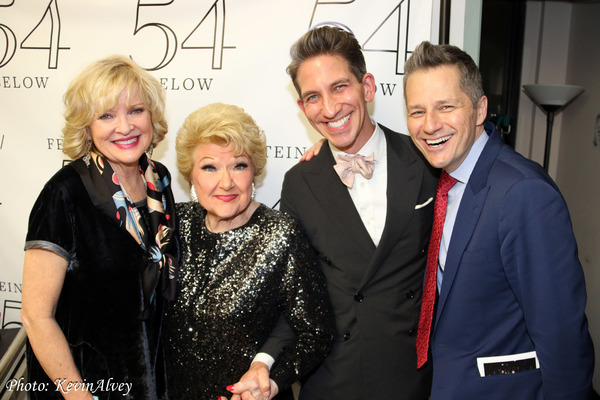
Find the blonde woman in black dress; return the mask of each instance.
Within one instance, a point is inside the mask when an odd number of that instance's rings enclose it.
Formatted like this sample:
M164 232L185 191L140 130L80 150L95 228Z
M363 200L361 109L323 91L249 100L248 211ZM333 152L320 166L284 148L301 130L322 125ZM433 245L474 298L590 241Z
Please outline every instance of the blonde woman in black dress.
M112 56L93 63L74 79L65 94L64 153L75 161L63 167L46 184L32 209L25 246L21 317L29 339L27 352L29 381L36 389L29 393L31 399L156 399L164 395L165 378L160 336L164 299L175 298L178 249L176 241L175 207L167 168L151 159L151 151L164 137L167 131L164 91L157 80L125 56Z

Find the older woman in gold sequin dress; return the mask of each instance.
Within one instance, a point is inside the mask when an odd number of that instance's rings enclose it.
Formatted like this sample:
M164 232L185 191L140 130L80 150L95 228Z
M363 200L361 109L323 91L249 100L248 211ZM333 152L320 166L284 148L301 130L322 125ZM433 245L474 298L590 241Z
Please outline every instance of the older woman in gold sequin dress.
M266 163L266 145L264 135L250 116L239 107L213 103L190 114L178 134L176 147L180 172L191 184L192 202L178 204L182 261L179 298L166 313L166 347L169 397L175 399L211 399L231 395L225 388L243 375L280 317L285 318L295 332L296 342L283 349L271 369L271 397L308 373L327 355L333 336L333 321L323 276L317 266L315 254L297 221L254 200L254 177L261 173Z

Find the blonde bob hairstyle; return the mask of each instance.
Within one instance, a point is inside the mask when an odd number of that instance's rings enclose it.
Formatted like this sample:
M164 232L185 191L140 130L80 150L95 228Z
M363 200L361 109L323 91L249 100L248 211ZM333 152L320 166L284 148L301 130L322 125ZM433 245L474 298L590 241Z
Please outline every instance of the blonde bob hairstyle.
M191 113L186 119L178 132L176 140L177 164L178 170L190 183L194 166L194 153L198 146L206 144L215 144L223 146L232 145L235 156L247 155L252 163L255 176L260 175L266 165L267 157L266 139L264 133L256 124L252 117L239 107L220 103L213 103Z
M86 68L72 81L63 97L65 108L64 116L65 120L65 125L63 129L63 152L72 159L81 158L88 150L88 141L90 137L89 127L96 116L100 115L114 107L123 91L130 97L133 93L138 92L146 108L150 111L153 127L153 133L152 146L155 147L164 137L168 130L168 126L165 115L165 99L164 90L158 80L125 56L115 55L100 60L93 63Z

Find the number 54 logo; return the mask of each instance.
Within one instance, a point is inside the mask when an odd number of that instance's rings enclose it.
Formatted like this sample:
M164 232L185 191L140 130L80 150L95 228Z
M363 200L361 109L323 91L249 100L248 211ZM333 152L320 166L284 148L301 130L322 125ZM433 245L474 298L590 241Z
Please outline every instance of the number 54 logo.
M37 23L21 42L19 46L21 49L48 50L48 69L57 69L59 50L68 50L69 48L60 46L60 33L61 27L58 9L57 0L51 0L47 3L40 3L43 5L48 4L43 9L43 15ZM0 45L0 68L9 63L15 54L17 46L17 39L12 29L6 25L0 23L0 43L2 43L2 35L6 45L4 49ZM4 7L9 7L14 4L14 0L0 0L0 9ZM39 40L40 36L45 37L46 40ZM44 21L49 21L49 23L43 24Z
M193 29L186 36L179 47L177 34L171 27L164 23L151 18L162 13L150 12L159 10L165 13L174 0L137 0L135 11L135 23L133 31L134 36L143 37L146 32L156 34L157 29L164 37L164 47L157 46L160 61L154 65L141 65L148 70L159 70L168 65L174 58L179 48L184 49L193 49L212 50L212 58L211 65L212 69L222 69L224 50L236 48L224 45L225 37L225 23L226 7L225 0L209 1L203 16ZM57 69L60 50L71 50L61 44L61 32L62 24L59 11L59 1L64 8L74 3L78 0L68 1L52 0L39 0L28 5L28 14L41 16L20 43L13 29L4 23L0 23L0 68L4 67L14 58L17 48L28 50L46 50L48 54L48 69ZM14 0L0 0L0 9L14 6ZM135 54L130 57L135 60ZM123 3L118 4L122 7Z
M224 49L232 49L236 47L225 45L225 27L226 5L225 0L216 0L210 4L206 12L199 22L185 38L181 44L181 49L207 49L212 50L212 69L222 69L223 61L223 53ZM149 70L159 70L169 64L174 58L178 50L178 39L176 34L173 29L165 24L158 22L143 22L145 14L149 7L166 7L173 3L174 0L166 1L138 0L136 12L136 17L134 35L143 34L142 30L159 29L164 34L165 42L164 52L162 55L162 59L157 65L151 66L144 66ZM204 41L197 39L200 35L200 30L204 27ZM212 30L207 36L206 30ZM206 37L211 38L206 43Z

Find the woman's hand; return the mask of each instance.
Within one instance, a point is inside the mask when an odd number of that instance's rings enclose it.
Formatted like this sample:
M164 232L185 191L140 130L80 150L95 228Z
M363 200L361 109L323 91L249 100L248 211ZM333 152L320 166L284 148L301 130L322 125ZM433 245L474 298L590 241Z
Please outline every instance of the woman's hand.
M269 389L266 391L261 390L258 380L251 380L241 381L226 388L233 393L231 400L271 400L274 396L278 394L278 385L271 379L269 379Z
M326 139L321 139L310 148L306 151L303 154L300 159L301 163L303 161L308 161L318 154L325 140Z
M226 389L233 393L231 400L271 400L278 392L278 386L273 380L269 379L269 368L264 362L253 362L247 372L241 377L239 382L233 385L228 386Z

